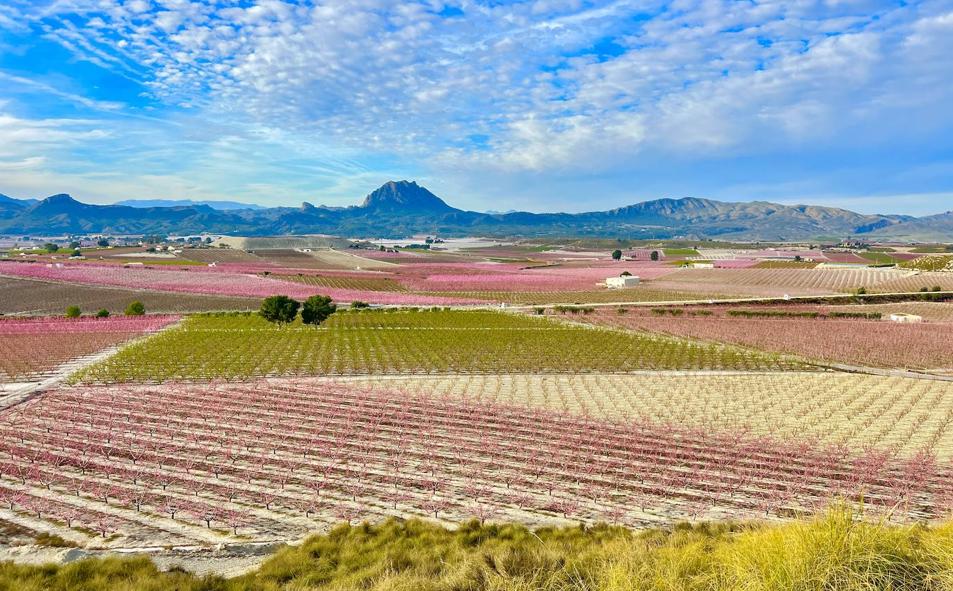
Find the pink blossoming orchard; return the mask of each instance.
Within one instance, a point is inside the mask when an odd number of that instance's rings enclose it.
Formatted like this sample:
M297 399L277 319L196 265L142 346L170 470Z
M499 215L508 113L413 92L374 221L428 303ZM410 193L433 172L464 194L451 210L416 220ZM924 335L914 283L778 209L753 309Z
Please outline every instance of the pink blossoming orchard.
M33 307L4 303L0 320L0 377L8 394L0 399L0 521L90 548L188 547L250 542L295 541L338 523L416 517L454 525L470 519L540 525L605 522L637 528L722 519L778 521L818 513L835 502L863 504L865 517L903 523L942 521L953 512L953 313L947 274L903 268L824 268L848 257L812 250L793 251L636 247L615 259L607 252L497 245L441 252L377 249L187 249L160 264L134 260L135 248L86 260L0 261L0 293L31 294ZM320 323L306 323L304 313L276 321L256 312L263 298L281 295L303 301L315 295L331 296L338 309ZM625 273L639 277L638 285L610 290L605 280ZM64 318L64 293L77 294L80 318ZM116 313L132 300L145 302L145 315ZM110 317L95 318L97 297L110 305ZM896 313L919 317L918 323L891 323Z

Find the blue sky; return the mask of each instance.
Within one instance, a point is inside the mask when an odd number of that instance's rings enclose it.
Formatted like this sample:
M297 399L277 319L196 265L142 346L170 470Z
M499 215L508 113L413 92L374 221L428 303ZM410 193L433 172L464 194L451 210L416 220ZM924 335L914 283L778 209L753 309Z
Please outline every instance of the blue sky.
M84 201L102 203L131 198L232 199L271 205L351 204L388 179L416 179L455 206L481 210L577 211L603 209L654 198L687 196L832 205L867 212L928 214L953 208L953 2L799 1L772 2L535 0L523 2L336 0L322 3L269 0L4 0L0 5L0 192L21 198L68 192Z

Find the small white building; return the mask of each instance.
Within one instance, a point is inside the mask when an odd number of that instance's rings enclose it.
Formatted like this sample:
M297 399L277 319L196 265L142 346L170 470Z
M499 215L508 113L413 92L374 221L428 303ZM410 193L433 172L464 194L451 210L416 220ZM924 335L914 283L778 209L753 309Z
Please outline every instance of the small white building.
M904 313L891 313L889 316L889 320L893 322L904 323L919 323L923 320L921 316L912 314Z
M636 286L639 284L640 280L638 276L619 276L617 277L610 277L605 280L605 284L609 288L619 289L623 288Z

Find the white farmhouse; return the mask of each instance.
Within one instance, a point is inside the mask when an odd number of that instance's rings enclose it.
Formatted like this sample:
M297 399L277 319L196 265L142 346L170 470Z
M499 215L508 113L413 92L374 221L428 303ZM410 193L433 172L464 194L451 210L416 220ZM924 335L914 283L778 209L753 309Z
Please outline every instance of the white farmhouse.
M921 316L912 314L904 313L890 313L889 320L893 322L904 323L919 323L923 320Z
M605 280L605 284L609 288L619 289L638 285L640 281L639 276L628 276L609 277Z

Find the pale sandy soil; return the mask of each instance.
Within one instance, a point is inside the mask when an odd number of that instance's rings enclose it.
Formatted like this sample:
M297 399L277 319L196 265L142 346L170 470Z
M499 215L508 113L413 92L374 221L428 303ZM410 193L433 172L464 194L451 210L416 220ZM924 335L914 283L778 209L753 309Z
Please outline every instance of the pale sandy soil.
M280 545L237 546L201 549L134 551L106 551L86 550L78 548L55 548L31 545L13 546L0 545L0 562L11 561L20 564L40 565L45 564L65 564L86 558L145 556L149 558L162 570L180 568L200 576L207 575L217 575L230 578L245 574L256 569L269 558Z

